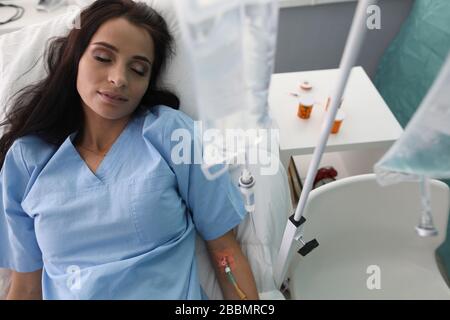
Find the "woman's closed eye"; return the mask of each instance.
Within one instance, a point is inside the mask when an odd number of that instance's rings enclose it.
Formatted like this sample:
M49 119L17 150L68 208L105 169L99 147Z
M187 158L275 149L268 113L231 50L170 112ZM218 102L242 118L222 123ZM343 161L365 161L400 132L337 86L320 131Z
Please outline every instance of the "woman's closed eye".
M112 61L110 59L99 56L94 56L95 59L101 62L108 62Z
M134 66L130 68L137 74L141 76L145 76L146 72L146 68L144 67L138 66ZM94 55L94 58L98 61L102 63L107 63L111 62L111 58L110 60L109 58L97 55Z
M135 72L141 76L145 76L145 75L147 71L147 69L139 64L134 64L136 65L133 65L131 69Z

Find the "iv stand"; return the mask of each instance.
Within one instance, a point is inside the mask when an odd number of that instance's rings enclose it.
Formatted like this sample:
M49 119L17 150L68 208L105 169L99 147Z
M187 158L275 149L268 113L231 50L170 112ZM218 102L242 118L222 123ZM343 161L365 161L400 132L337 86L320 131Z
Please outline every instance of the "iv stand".
M352 68L359 54L364 38L367 27L366 22L366 14L368 6L375 4L377 0L359 0L341 61L340 66L339 76L331 98L331 103L328 114L323 124L320 137L317 146L314 151L312 161L308 169L306 180L294 215L290 217L287 223L274 269L275 284L277 288L281 288L286 277L289 265L292 259L292 248L294 243L294 239L300 242L304 246L299 251L300 254L305 255L319 245L315 239L305 244L302 238L302 226L306 219L303 216L304 209L322 156L338 109L339 103L341 99Z

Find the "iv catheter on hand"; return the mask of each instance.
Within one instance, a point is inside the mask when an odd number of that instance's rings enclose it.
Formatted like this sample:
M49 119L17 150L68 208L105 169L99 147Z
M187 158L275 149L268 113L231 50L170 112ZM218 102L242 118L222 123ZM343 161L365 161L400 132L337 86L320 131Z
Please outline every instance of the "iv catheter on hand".
M230 266L228 262L226 257L224 257L221 262L221 267L224 268L224 271L228 281L234 288L236 292L241 300L247 300L247 296L246 295L239 286L233 274Z

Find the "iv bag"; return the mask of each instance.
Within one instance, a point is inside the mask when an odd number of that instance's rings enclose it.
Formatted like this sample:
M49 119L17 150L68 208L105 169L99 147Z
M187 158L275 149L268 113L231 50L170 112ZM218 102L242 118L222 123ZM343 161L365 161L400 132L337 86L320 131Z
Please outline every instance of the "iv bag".
M271 121L269 113L268 97L271 77L274 67L278 21L278 5L277 1L250 1L245 6L245 14L246 20L244 38L244 60L247 101L249 108L250 122L266 128L271 127Z
M274 64L278 18L278 5L276 0L174 0L183 43L188 49L188 59L190 63L192 82L195 91L198 113L200 120L204 121L207 128L223 128L244 129L261 127L268 119L268 91Z
M244 79L242 30L243 32L243 17L239 0L218 1L196 0L177 0L175 4L183 43L188 49L188 58L191 76L197 104L198 114L201 120L209 123L235 113L245 105L245 96L242 87Z
M242 130L268 128L271 123L269 114L268 99L269 86L274 64L278 18L278 0L174 0L183 43L188 50L189 69L195 96L197 112L203 130L216 130L203 143L203 150L212 155L209 163L222 163L228 159L236 156L236 152L245 152L245 150L228 150L224 143L227 129ZM246 150L261 140L253 135L236 137L239 141L245 138ZM240 141L233 145L243 145Z
M423 177L442 179L450 178L450 54L446 62L436 80L402 135L394 144L378 163L375 164L375 173L380 184L385 185L403 181L416 181Z

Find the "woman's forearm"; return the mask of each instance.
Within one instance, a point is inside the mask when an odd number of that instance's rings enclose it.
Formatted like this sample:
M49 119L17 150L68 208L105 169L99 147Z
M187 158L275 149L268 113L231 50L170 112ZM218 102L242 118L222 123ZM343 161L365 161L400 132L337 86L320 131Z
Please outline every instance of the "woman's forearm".
M230 231L221 237L211 241L207 241L207 245L212 262L225 299L248 299L250 300L259 299L257 288L250 266L247 259L243 253L238 242L236 240L232 231Z
M255 300L259 299L258 293L253 275L247 259L240 249L232 252L233 260L233 265L231 268L231 273L238 288L230 281L230 276L226 274L223 267L221 266L216 267L216 272L222 291L224 298L228 300L238 300L243 298L238 292L239 289L245 296L245 299L251 300Z
M23 290L17 290L12 287L11 288L7 295L6 300L42 300L42 293L39 291L32 291L28 292Z

